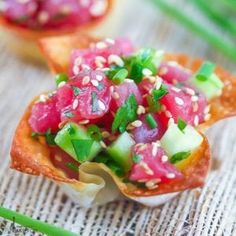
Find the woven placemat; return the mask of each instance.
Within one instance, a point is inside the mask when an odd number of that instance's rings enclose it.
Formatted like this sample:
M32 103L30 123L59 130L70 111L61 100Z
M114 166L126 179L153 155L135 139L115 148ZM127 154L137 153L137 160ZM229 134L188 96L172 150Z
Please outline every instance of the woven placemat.
M0 204L8 208L14 209L31 216L60 226L84 236L94 235L140 235L173 236L187 235L192 236L219 235L236 236L236 230L236 119L232 118L218 124L209 130L207 135L210 141L213 152L213 166L204 188L184 192L170 202L158 208L151 209L132 202L124 201L115 202L102 206L89 209L83 209L76 205L69 199L64 194L55 184L41 177L32 177L9 169L9 150L13 133L19 119L27 105L33 97L41 92L50 90L55 85L47 68L26 64L13 56L0 38L0 112L1 116L0 129ZM220 54L216 53L203 42L180 26L172 22L151 5L148 1L136 0L129 0L124 11L123 25L117 34L128 36L138 45L150 46L170 51L186 52L191 55L198 56L212 60L232 71L233 65ZM0 235L39 235L27 229L22 228L0 219Z

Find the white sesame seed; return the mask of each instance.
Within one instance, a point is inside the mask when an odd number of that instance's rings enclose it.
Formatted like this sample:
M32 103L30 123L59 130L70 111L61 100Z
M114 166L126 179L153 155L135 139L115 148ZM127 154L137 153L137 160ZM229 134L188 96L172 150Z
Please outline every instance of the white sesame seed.
M106 49L107 48L107 44L106 43L101 41L101 42L96 43L96 48L99 49Z
M100 68L103 68L104 67L104 63L106 63L106 59L104 57L100 56L96 56L95 61L96 66Z
M208 121L211 117L211 113L210 115L209 113L204 116L204 121Z
M141 120L137 120L133 122L132 121L131 125L137 128L137 127L141 127L142 125L142 121Z
M100 141L100 144L103 148L107 148L107 145L102 141Z
M90 77L89 76L85 76L82 81L83 86L84 85L87 85L90 81Z
M141 105L139 105L137 111L137 113L138 115L145 114L146 110L144 109L146 108Z
M107 131L103 131L102 134L103 139L104 138L108 138L110 135L111 134Z
M108 2L106 1L95 1L91 7L90 7L89 11L92 16L97 17L103 15L105 12L106 11Z
M140 161L139 166L140 164L140 168L141 166L144 170L146 174L150 175L154 175L154 171L153 173L152 168L151 170L147 163L143 162L145 161Z
M170 118L168 122L168 127L171 125L175 123L173 118Z
M127 79L127 78L123 81L129 83L134 83L134 81L130 79Z
M194 125L197 126L199 125L199 117L196 115L194 118Z
M175 100L176 104L181 106L185 104L184 103L183 99L179 98L180 97L175 97Z
M96 75L96 79L99 81L102 81L103 80L103 76L101 75Z
M150 83L155 83L156 81L156 77L154 76L147 76L143 79L145 79L149 80Z
M92 68L90 66L86 64L82 64L81 67L82 69L86 70L90 70Z
M145 76L151 76L153 74L151 70L147 68L145 68L142 70L142 74Z
M209 113L210 109L211 106L209 104L204 110L204 114L205 114Z
M151 145L153 146L152 149L152 155L155 157L157 154L158 150L158 146L156 145Z
M195 94L195 91L193 89L189 88L186 87L185 89L186 93L192 96L196 95Z
M171 87L171 90L177 92L177 93L181 91L182 90L176 87Z
M157 181L151 180L150 180L146 182L145 185L147 188L151 190L151 189L155 189L159 187L158 186L156 182Z
M74 65L79 66L82 62L82 56L81 58L80 56L76 58L74 62Z
M72 109L74 109L74 110L78 107L79 103L78 99L75 99L72 105Z
M166 174L166 176L168 179L172 179L175 178L175 174L173 173L170 173Z
M169 118L172 118L172 115L170 111L165 111L165 115Z
M97 80L91 80L92 85L96 87L100 84L99 83Z
M46 24L44 23L48 22L49 18L49 16L48 12L44 11L40 11L42 12L39 12L38 16L38 20L40 24Z
M164 163L168 161L168 156L164 155L161 157L161 161Z
M113 98L117 100L118 99L120 98L119 94L117 92L113 92L112 95Z
M41 94L39 98L40 103L41 102L45 102L49 99L48 95L44 94Z
M192 103L193 102L197 102L199 100L198 96L193 95L191 98Z
M67 82L63 81L58 84L58 88L59 88L63 87L66 83Z
M57 155L55 155L55 159L60 162L62 161L62 160L61 156Z
M110 90L111 95L114 91L114 86L111 86L110 89Z
M110 64L114 64L119 66L122 67L124 66L124 61L121 59L122 58L117 55L112 54L112 56L111 54L108 58L108 63Z
M74 75L78 75L79 73L79 67L76 65L74 65L73 68L73 73Z
M193 112L197 112L199 107L198 103L196 102L194 102L193 105Z
M79 124L84 125L89 123L89 120L81 120L79 123Z
M105 104L100 100L98 100L98 105L101 110L104 111L106 110Z
M160 77L156 77L155 88L156 89L158 90L158 88L159 90L162 84L162 79Z
M110 38L106 38L105 40L106 42L114 45L115 44L115 40L114 40Z

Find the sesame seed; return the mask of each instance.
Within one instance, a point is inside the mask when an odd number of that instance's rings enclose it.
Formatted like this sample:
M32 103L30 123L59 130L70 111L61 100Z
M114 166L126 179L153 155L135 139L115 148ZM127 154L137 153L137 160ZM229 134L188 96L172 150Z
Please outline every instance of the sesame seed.
M49 99L48 95L44 94L41 94L39 98L40 103L41 102L45 102Z
M78 75L79 73L79 67L76 65L74 65L73 68L73 73L74 75Z
M110 89L110 90L111 95L114 91L114 86L111 86Z
M99 49L106 49L107 48L107 44L106 43L101 41L101 42L96 43L96 48Z
M158 90L158 88L159 90L162 84L162 79L160 77L156 77L155 88L156 89Z
M146 182L145 185L147 188L151 190L151 189L155 189L158 188L158 184L157 186L156 181L152 180L150 180Z
M208 105L204 110L204 114L205 114L209 113L210 109L210 105Z
M107 145L102 141L100 141L100 144L103 148L107 148Z
M101 110L104 111L106 110L106 107L104 103L100 100L98 100L98 105Z
M55 160L59 161L60 163L62 160L61 156L55 155Z
M176 87L171 87L171 90L178 93L179 92L182 90Z
M151 76L153 74L151 70L147 68L145 68L142 70L142 74L145 76Z
M82 64L81 67L82 69L89 70L91 69L89 65L85 64Z
M82 81L83 86L84 85L87 85L90 81L90 77L89 76L85 76Z
M173 173L170 173L166 174L166 176L168 179L172 179L175 178L175 174Z
M102 134L103 139L104 138L108 138L110 135L111 134L107 131L103 131Z
M189 88L185 88L186 93L192 96L196 95L195 94L195 91L193 89Z
M96 66L100 68L104 67L104 63L106 63L106 59L104 57L100 56L96 56L95 61Z
M91 7L90 7L89 11L92 16L96 17L100 16L104 14L107 8L107 3L108 5L107 1L95 1Z
M156 77L152 76L147 76L143 79L146 79L150 81L148 82L155 83L156 81Z
M154 171L153 173L152 168L151 170L147 163L143 162L145 161L140 161L139 166L140 164L140 168L141 166L144 170L146 174L150 175L154 175Z
M138 147L139 151L142 151L146 149L147 145L148 144L142 144Z
M91 80L92 85L96 87L99 85L98 81L96 80Z
M168 156L164 155L161 157L161 161L164 163L168 161Z
M185 104L184 103L183 99L179 98L180 97L175 97L175 100L176 104L181 106Z
M82 56L81 58L80 56L76 58L74 62L74 65L79 66L82 62Z
M118 99L120 98L119 94L117 92L113 92L112 95L113 98L117 100Z
M196 102L194 102L193 105L193 112L197 112L199 107L198 103Z
M142 121L138 120L137 120L133 122L132 121L131 125L137 128L137 127L141 127L142 125Z
M158 146L156 145L151 145L153 146L152 151L152 155L155 157L157 154L158 150Z
M66 83L67 82L63 81L58 84L58 88L59 88L63 87Z
M146 108L141 105L139 105L137 111L137 113L138 115L145 114L146 110L144 109Z
M72 105L72 109L76 109L78 107L79 103L78 99L75 99Z
M112 54L112 56L111 54L108 58L108 63L111 64L115 64L121 67L125 66L124 65L124 61L121 59L122 58L117 55Z
M79 124L84 125L89 123L89 120L81 120L79 123Z
M171 125L175 123L173 118L170 118L168 122L168 127Z
M166 75L168 72L168 68L166 67L162 67L159 72L159 75L164 76L162 75Z
M193 102L197 102L199 100L198 96L193 95L191 98L192 103Z
M48 12L44 11L41 11L38 15L38 20L40 24L46 24L44 23L48 22L49 18L49 16Z
M165 115L169 118L172 118L172 115L170 111L165 111Z
M199 125L199 117L196 115L194 118L194 124L195 126Z
M103 80L103 76L101 75L96 75L96 79L99 81L102 81Z
M71 13L72 9L70 5L63 5L60 10L60 14L61 13L65 15L67 15Z
M114 40L110 38L106 38L105 40L106 42L114 45L115 44L115 40Z
M125 79L124 82L130 83L134 83L134 81L130 79Z
M165 105L162 105L161 108L162 111L166 111L166 109L167 109Z

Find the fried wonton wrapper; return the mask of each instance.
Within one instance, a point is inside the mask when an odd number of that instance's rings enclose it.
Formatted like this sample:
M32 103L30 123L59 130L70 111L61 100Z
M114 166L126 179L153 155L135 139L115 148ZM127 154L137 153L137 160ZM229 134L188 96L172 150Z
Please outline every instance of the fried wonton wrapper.
M74 201L85 207L89 207L95 204L102 204L125 197L149 206L157 206L167 201L179 192L184 190L202 186L209 169L210 163L210 158L209 145L205 137L200 147L192 153L189 158L179 163L177 167L183 174L183 178L167 184L160 184L157 189L149 190L145 188L139 188L130 183L126 184L107 167L103 163L86 162L79 166L79 179L72 179L67 177L67 174L57 167L52 164L50 157L50 149L45 143L31 137L32 130L28 122L34 101L25 112L16 130L11 149L11 156L12 158L11 167L22 172L33 175L42 175L52 180L57 182Z
M62 37L45 38L39 41L40 47L48 62L48 64L53 73L68 72L69 60L72 50L76 48L87 48L92 43L93 43L99 40L95 38L87 35L74 34ZM216 68L216 73L222 81L224 83L224 87L221 96L214 98L209 102L211 118L206 122L205 122L197 127L202 133L208 128L218 121L225 118L236 115L236 76L232 75L223 69L219 67ZM164 54L164 60L169 61L175 61L184 67L196 72L200 67L204 60L192 58L186 55L182 54Z
M94 35L105 35L109 34L113 35L115 31L124 2L124 0L108 0L108 4L106 12L101 18L92 21L84 24L79 25L75 28L57 29L38 30L33 30L26 28L21 27L8 21L0 14L0 26L4 27L4 31L0 36L2 40L5 40L6 44L11 49L19 55L24 58L29 59L35 59L38 61L39 59L43 62L42 56L37 46L37 42L40 38L47 37L64 35L78 32L91 33Z

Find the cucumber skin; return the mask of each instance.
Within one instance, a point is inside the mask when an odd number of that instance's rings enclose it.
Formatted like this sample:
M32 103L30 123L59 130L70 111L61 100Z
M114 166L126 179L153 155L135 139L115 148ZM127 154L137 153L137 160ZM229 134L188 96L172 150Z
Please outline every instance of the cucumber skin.
M203 140L203 138L192 126L188 125L185 127L184 131L181 131L176 124L171 124L163 136L160 141L161 143L162 148L165 150L169 157L171 157L177 153L182 152L186 152L191 151L195 149L200 146Z
M112 159L123 168L124 168L125 172L128 172L131 168L132 164L131 155L131 148L135 143L135 142L126 131L124 133L120 135L116 141L107 148L107 152Z
M85 128L74 123L71 122L67 124L57 133L57 135L55 139L56 144L63 150L71 156L77 161L78 161L77 156L73 147L71 140L74 139L91 139L87 133ZM91 161L102 149L101 145L98 142L94 141L91 150L89 157L88 156L87 161Z
M217 75L213 73L206 81L201 81L199 80L195 77L193 77L190 79L191 83L205 95L207 99L208 100L212 99L212 98L220 95L224 86L223 82L221 81Z

